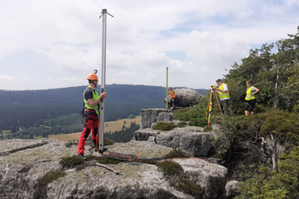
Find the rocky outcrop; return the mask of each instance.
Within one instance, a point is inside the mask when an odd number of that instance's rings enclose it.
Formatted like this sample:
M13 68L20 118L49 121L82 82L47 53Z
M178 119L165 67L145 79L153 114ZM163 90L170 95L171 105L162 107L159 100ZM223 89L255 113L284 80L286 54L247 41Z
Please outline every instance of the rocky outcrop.
M174 129L169 131L153 130L151 127L155 126L159 121L168 122L172 122L177 126L181 121L173 120L172 113L165 109L141 109L141 125L139 130L135 131L134 136L134 140L141 141L150 141L155 143L159 145L170 147L174 149L181 149L189 153L195 157L207 157L213 154L214 150L210 139L213 134L212 132L204 132L202 127L187 126L183 128L178 127Z
M188 127L190 126L183 128L176 128L170 131L160 131L158 135L157 133L156 140L157 145L161 145L173 148L181 149L186 151L193 155L195 157L205 157L209 156L213 154L213 148L210 142L210 134L212 133L202 132L202 127Z
M85 166L82 170L68 169L62 167L59 162L64 157L71 157L77 155L77 146L75 145L68 147L65 142L57 141L50 139L43 139L41 140L4 140L0 141L0 184L0 198L9 199L14 199L23 198L27 199L48 198L58 199L73 198L165 198L197 198L174 188L156 165L143 163L146 160L162 160L165 155L172 151L172 148L145 141L133 141L126 143L116 143L113 145L107 146L110 152L103 155L109 157L111 153L116 154L118 158L123 157L125 161L117 164L106 165L121 172L121 176L105 168L97 166L90 162L85 162ZM204 193L203 198L218 198L224 194L224 189L226 177L226 170L224 167L198 159L173 159L182 166L187 176L204 189ZM52 182L45 184L40 184L39 180L49 171L65 171L66 175ZM92 146L86 145L85 151L85 155L93 155L97 154ZM222 188L213 188L217 185Z
M238 187L237 185L238 181L232 180L233 181L229 181L226 185L225 187L226 197L227 199L231 199L240 194L239 189L238 191Z
M202 132L203 128L199 127L192 127L188 126L183 128L176 128L172 130L168 131L154 130L150 128L137 130L134 134L134 139L140 141L149 141L150 138L155 144L170 147L174 149L181 149L189 153L195 157L207 157L214 154L214 150L210 139L212 132Z
M171 121L172 119L172 114L168 109L164 108L154 108L152 109L141 109L141 113L140 111L141 116L141 120L140 129L151 128L152 124L160 121Z
M202 159L176 159L172 161L179 163L182 166L184 170L191 179L202 187L204 191L204 198L218 198L224 198L225 189L222 185L226 183L226 179L227 169L224 167L219 165L213 164Z
M200 100L203 96L195 90L193 90L189 88L183 88L181 89L175 89L176 97L175 106L182 107L190 107L190 106L198 104ZM168 95L168 102L170 103L171 98ZM166 98L164 100L166 103ZM171 106L171 104L168 105Z

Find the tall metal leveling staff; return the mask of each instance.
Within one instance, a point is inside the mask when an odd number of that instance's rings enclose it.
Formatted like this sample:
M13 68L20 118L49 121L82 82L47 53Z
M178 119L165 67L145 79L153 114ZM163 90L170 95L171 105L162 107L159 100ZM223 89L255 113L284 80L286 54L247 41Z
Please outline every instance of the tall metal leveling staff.
M102 60L101 79L101 93L105 92L106 74L106 28L107 14L108 14L113 17L112 15L107 12L107 9L102 9L101 15L99 18L103 17L102 32ZM102 153L103 153L104 141L104 98L101 99L100 108L100 123L99 142L99 152Z

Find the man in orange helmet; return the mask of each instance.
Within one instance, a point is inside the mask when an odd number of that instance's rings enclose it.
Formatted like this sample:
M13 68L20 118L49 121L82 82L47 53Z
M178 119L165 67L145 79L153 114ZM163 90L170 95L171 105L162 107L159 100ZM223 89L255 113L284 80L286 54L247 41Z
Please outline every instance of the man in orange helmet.
M170 87L170 91L167 93L170 94L171 98L172 109L173 109L175 105L176 95L175 91L171 88L173 87Z
M92 73L87 76L87 80L89 81L89 86L85 89L83 93L84 104L84 113L83 111L84 119L84 125L82 133L79 140L78 147L78 155L84 157L84 152L86 140L88 137L91 131L92 131L92 139L95 145L96 149L95 148L96 152L98 150L99 142L97 134L99 129L99 125L100 121L98 115L99 117L100 101L101 99L106 97L107 94L104 92L99 95L98 94L94 89L97 87L98 81L98 77L96 74Z

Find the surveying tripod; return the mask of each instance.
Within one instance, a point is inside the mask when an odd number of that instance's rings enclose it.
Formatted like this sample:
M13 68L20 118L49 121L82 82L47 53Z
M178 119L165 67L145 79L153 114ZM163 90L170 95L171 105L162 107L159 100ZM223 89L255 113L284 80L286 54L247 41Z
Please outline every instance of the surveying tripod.
M217 94L216 88L215 85L212 85L211 87L211 91L208 104L206 114L207 117L208 115L208 126L210 126L210 121L212 110L213 96L214 94L217 101L220 111L222 111L221 108Z

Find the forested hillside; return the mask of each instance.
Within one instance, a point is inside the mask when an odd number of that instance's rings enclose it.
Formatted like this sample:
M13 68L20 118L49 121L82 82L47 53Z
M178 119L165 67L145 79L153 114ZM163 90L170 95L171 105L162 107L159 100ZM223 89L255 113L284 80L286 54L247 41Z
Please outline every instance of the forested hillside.
M58 133L73 132L72 129L79 129L79 126L82 126L79 114L82 110L83 98L82 94L86 86L81 86L79 87L74 87L54 89L42 90L12 91L8 91L0 90L0 94L1 98L0 103L0 130L11 130L14 134L20 127L23 129L27 129L31 127L37 127L40 125L47 125L51 126L56 123ZM125 85L114 84L105 86L107 95L105 102L105 121L112 121L123 118L126 118L130 115L140 115L140 109L147 108L152 108L165 107L164 99L165 95L165 87L138 85ZM77 122L70 125L68 124L68 120L75 122ZM42 131L51 131L44 128L39 134L43 134ZM204 89L198 90L203 94ZM97 89L99 93L100 84ZM69 114L74 114L76 115L71 115L67 118Z

